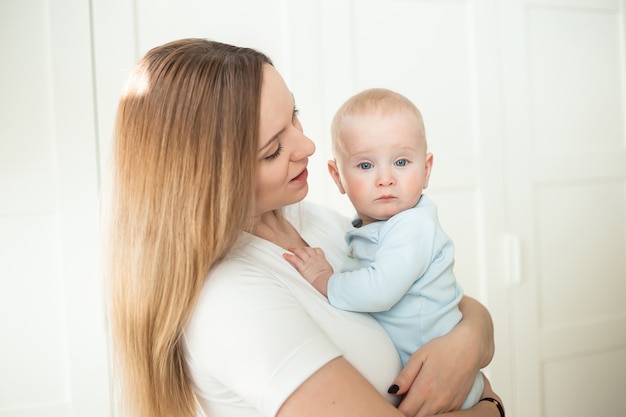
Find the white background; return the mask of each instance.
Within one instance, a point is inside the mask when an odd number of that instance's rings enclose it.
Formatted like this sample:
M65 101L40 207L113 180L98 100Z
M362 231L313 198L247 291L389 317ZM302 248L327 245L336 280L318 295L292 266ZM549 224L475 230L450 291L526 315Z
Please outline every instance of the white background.
M198 36L254 47L269 54L295 94L305 131L316 141L318 151L310 163L310 198L351 214L349 202L337 193L324 168L329 155L329 122L337 106L351 94L374 85L395 89L411 98L424 113L429 145L436 158L429 194L439 205L442 224L457 244L456 274L467 292L489 306L496 328L496 355L487 372L506 406L508 417L612 417L626 415L626 274L625 5L623 0L233 0L228 1L188 0L0 0L0 312L0 417L112 416L99 246L100 184L106 166L116 102L124 80L136 59L153 46L176 38Z

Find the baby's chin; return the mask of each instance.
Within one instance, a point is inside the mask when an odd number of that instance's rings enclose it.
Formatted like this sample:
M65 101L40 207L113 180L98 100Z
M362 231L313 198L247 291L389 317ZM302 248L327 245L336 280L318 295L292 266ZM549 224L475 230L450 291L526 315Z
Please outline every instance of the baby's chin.
M361 219L362 223L361 225L365 225L381 221L386 221L388 220L396 214L397 214L401 211L395 211L392 213L378 213L370 215L366 215L360 214L359 217Z
M374 215L370 217L377 219L377 221L385 221L398 214L414 207L414 205L402 205L400 206L396 205L385 210L380 210L376 213L371 213Z
M386 200L379 199L369 203L365 210L359 210L357 206L357 215L362 221L362 225L366 225L371 223L388 220L399 213L412 208L418 203L416 202L402 200L396 197Z

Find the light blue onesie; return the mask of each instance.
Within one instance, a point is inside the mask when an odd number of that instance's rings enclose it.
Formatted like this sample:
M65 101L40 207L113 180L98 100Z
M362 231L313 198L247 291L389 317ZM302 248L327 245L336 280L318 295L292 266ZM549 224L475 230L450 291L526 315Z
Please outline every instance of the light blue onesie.
M417 205L396 215L385 221L375 222L349 231L346 235L348 254L341 272L333 274L328 283L328 299L333 306L345 310L372 313L389 334L405 364L413 352L432 339L448 333L463 318L458 306L463 294L453 272L454 258L454 244L439 225L436 206L423 194ZM484 385L482 374L478 373L472 389L462 408L469 408L480 400ZM358 225L358 219L352 224Z

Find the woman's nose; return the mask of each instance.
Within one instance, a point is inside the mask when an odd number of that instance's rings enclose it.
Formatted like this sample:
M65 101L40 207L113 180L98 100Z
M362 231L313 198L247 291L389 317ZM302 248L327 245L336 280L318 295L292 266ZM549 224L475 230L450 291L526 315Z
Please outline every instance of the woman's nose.
M303 133L300 133L294 149L293 156L293 160L297 160L311 156L315 151L315 146L314 142Z

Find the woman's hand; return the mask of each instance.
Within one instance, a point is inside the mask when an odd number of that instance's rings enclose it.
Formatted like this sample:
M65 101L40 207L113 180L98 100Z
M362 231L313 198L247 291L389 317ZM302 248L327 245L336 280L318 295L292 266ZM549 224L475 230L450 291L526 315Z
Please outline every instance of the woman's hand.
M459 305L464 318L451 332L426 344L412 355L404 369L394 382L397 387L396 394L405 396L398 408L408 417L423 417L459 409L470 390L477 372L489 363L493 355L493 325L488 311L477 301L465 296Z

